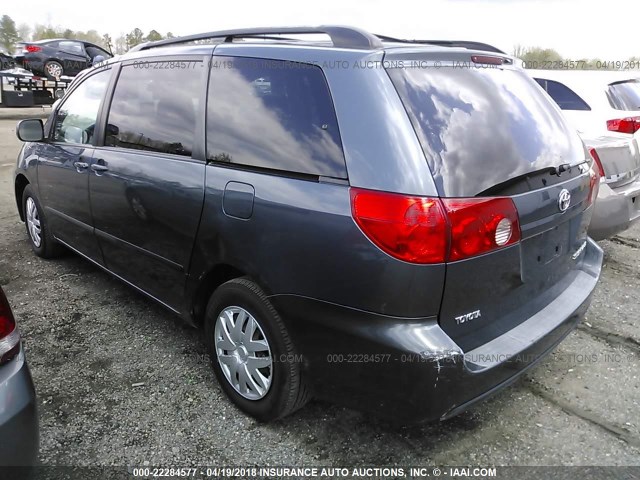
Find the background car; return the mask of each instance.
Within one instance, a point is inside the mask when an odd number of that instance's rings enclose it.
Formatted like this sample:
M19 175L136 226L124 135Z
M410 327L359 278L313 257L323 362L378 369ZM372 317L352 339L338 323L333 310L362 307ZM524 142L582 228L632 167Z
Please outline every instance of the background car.
M599 166L602 182L589 231L590 236L598 240L607 238L626 229L640 217L640 79L633 77L639 72L581 71L527 70L560 107L568 120L579 132Z
M97 45L84 41L64 39L51 39L32 42L20 43L18 52L15 57L17 63L37 74L45 75L50 78L58 78L62 76L73 76L92 65L95 57L102 56L104 60L111 58L113 55Z
M21 344L19 332L9 304L3 291L0 286L0 477L2 477L2 467L33 465L36 461L39 445L39 427L35 391L31 376Z

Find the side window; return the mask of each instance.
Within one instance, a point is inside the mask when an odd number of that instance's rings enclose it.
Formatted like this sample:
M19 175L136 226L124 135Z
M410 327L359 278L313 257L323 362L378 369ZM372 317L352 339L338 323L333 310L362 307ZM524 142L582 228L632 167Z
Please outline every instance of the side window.
M80 144L91 144L94 136L94 132L99 108L106 91L111 73L110 69L101 71L85 79L70 95L58 109L52 131L52 140L57 142Z
M78 42L70 41L59 41L58 45L60 49L70 53L82 55L84 51L82 44Z
M202 61L145 61L122 67L113 97L108 117L105 144L107 146L191 156L194 144L196 121L205 68Z
M95 57L99 55L104 57L104 59L112 58L111 57L111 55L107 52L106 51L99 48L90 46L86 46L85 49L89 57L93 59Z
M562 110L572 110L587 111L591 110L588 104L572 90L565 85L559 82L551 80L536 78L535 80L542 86Z
M292 62L246 58L228 58L214 57L210 80L207 119L207 160L289 172L341 178L347 178L345 163L333 102L322 70L317 66Z

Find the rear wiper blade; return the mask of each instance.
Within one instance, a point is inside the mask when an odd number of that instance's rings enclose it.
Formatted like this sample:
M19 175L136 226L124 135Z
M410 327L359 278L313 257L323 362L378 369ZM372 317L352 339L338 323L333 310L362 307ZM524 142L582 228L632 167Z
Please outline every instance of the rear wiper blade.
M558 176L559 176L563 173L569 171L573 168L577 167L586 163L588 163L588 159L585 159L571 164L567 163L562 164L557 167L552 167L555 173L554 174Z

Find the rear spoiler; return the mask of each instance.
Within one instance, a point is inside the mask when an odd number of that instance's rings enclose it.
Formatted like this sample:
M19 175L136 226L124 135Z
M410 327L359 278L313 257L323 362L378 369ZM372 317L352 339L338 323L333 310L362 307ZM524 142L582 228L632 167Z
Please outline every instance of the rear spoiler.
M410 39L400 39L383 35L376 35L382 42L389 42L413 44L425 44L449 47L453 47L464 48L507 55L505 52L491 45L482 42L458 40L432 40Z

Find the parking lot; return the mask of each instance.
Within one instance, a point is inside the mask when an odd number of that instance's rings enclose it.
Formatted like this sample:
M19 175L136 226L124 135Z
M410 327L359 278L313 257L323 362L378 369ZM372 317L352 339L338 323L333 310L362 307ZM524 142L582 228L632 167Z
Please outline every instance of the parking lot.
M561 344L554 354L514 386L449 422L408 427L390 426L370 416L315 401L294 415L273 424L263 425L237 411L225 398L214 377L198 333L176 317L72 253L54 261L44 261L31 253L23 224L19 221L13 196L13 167L20 145L14 134L15 120L0 120L0 282L13 306L21 330L39 398L41 429L41 463L49 465L294 465L350 466L365 465L640 465L640 225L600 245L606 253L602 279L584 323Z

